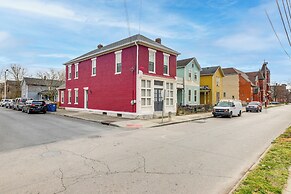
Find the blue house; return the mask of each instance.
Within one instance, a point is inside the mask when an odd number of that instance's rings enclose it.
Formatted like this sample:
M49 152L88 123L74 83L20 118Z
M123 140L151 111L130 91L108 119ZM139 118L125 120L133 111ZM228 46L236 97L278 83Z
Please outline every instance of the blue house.
M177 101L178 105L199 105L200 103L200 75L201 67L196 58L192 57L187 59L179 60L177 62Z

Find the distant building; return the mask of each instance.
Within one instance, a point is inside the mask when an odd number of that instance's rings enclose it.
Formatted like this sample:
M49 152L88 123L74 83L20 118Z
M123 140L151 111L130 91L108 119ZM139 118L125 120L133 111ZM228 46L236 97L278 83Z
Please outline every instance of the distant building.
M11 99L15 98L20 97L20 87L17 81L9 80L7 80L6 83L6 97L7 99ZM1 99L5 98L5 83L0 83L0 89Z
M285 84L276 84L271 86L271 97L272 101L278 102L280 103L284 103L289 102L289 98L290 94L289 90L287 89L287 85Z
M223 98L226 99L235 99L240 100L244 103L249 102L253 100L253 87L255 87L255 86L249 79L247 75L243 72L235 68L224 68L223 70L225 77L223 77Z
M43 79L35 78L31 78L25 77L22 82L21 85L21 97L25 98L29 98L37 100L42 100L40 99L48 100L57 101L58 97L56 88L57 88L63 84L63 82L58 80Z

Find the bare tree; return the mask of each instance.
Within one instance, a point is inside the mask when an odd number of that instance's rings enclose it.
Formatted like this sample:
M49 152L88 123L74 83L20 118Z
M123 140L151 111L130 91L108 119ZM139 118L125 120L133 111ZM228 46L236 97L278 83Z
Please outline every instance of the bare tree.
M47 83L48 88L47 92L45 94L50 100L54 100L54 96L58 93L57 92L56 88L59 86L60 82L64 82L65 80L65 71L63 70L57 70L52 68L47 71L37 72L36 76L41 79L46 80L46 85Z

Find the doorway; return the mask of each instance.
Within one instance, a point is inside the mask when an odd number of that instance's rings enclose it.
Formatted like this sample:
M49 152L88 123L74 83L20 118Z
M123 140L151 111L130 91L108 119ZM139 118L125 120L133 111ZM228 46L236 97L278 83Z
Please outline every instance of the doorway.
M88 109L88 88L87 88L85 89L84 90L84 109Z

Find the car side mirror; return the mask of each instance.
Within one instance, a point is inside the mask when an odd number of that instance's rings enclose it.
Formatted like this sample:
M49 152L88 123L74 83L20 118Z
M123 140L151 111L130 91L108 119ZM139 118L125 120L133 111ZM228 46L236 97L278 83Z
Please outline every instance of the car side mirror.
M235 107L234 103L232 106L233 107Z

